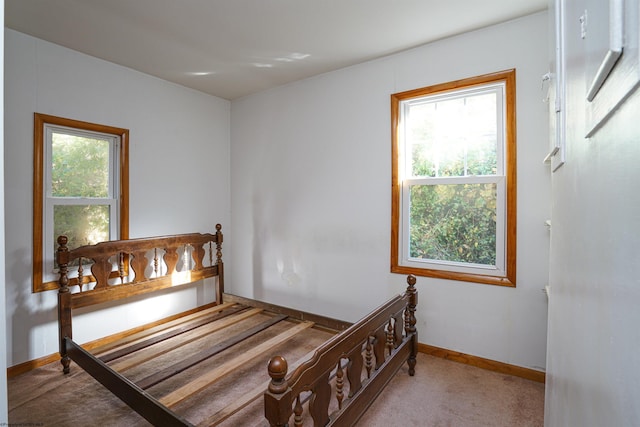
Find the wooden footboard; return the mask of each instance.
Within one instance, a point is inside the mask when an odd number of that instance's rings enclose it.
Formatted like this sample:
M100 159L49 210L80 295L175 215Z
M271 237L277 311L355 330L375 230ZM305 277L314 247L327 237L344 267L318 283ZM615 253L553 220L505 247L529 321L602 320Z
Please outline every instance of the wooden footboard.
M351 426L355 424L403 363L407 360L410 375L414 375L417 349L417 337L415 313L417 301L416 278L410 275L407 279L408 287L404 294L397 296L318 348L312 358L298 367L293 373L289 374L286 360L279 356L273 357L268 366L271 382L264 396L265 415L271 426L288 426L293 416L293 425L302 426L305 419L311 418L314 426L337 425Z

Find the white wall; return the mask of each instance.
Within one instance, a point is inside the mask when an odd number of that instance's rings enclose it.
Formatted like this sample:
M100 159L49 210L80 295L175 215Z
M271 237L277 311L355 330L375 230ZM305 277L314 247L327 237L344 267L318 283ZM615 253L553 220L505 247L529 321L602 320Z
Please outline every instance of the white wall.
M547 14L542 13L444 40L381 59L298 82L231 102L231 194L233 243L230 269L234 280L228 286L232 292L352 321L406 287L405 276L389 274L391 190L390 95L396 92L511 68L517 68L518 220L518 276L516 289L426 278L418 278L420 300L417 312L420 342L525 367L545 370L547 301L542 290L547 283L549 235L544 223L550 214L550 169L542 163L548 145L546 108L542 101L541 77L547 70Z
M130 129L130 237L192 232L212 232L217 221L225 227L230 223L229 192L229 148L230 102L176 85L10 30L5 30L5 170L6 288L7 355L9 366L57 352L56 291L31 294L33 133L33 113L37 112ZM200 286L180 291L168 291L155 298L98 310L80 310L74 326L74 338L81 343L182 311L211 300L214 294ZM84 316L83 311L94 311Z
M545 417L545 425L550 427L565 426L597 427L602 426L640 426L640 262L640 192L637 187L640 182L640 94L638 90L592 138L586 139L585 103L587 83L591 81L585 77L588 39L581 39L579 18L593 2L579 0L566 3L567 124L566 163L552 176L552 227L550 272L549 341ZM635 6L635 12L628 15L636 21L626 29L635 29L635 37L626 36L626 41L638 47L638 2L624 2L628 6ZM605 85L621 85L620 73ZM635 71L627 74L637 76L639 64L635 62ZM633 49L626 46L624 55L632 54ZM588 26L587 38L593 33Z

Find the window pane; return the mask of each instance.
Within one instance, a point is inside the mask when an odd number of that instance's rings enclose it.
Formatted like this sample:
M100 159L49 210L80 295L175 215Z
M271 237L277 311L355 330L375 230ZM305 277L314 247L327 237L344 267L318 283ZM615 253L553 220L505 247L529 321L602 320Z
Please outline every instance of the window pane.
M56 205L54 208L54 244L57 248L57 237L65 234L68 238L68 248L76 248L83 245L93 244L109 240L110 236L109 229L109 205Z
M497 94L494 92L465 98L466 106L465 126L469 128L467 150L467 175L494 175L498 173L497 168L497 138L498 132L497 111Z
M108 140L89 138L54 132L52 136L52 197L71 197L104 198L109 197L109 162L110 144Z
M496 111L497 93L493 92L475 94L443 100L436 98L431 102L428 97L419 102L409 104L407 119L407 149L412 155L410 168L412 177L436 177L482 175L495 175L497 171L497 120Z
M488 265L496 265L496 211L497 189L496 184L449 184L445 185L415 185L410 188L410 258L470 263Z

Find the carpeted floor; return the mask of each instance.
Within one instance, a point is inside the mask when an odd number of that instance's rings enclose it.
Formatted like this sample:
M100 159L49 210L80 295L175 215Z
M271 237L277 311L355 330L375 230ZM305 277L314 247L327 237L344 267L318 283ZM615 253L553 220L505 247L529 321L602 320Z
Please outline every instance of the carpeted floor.
M397 426L462 427L505 426L531 427L543 425L544 385L512 376L501 374L419 353L415 377L409 377L405 366L398 373L359 423L357 427ZM86 374L76 369L73 391L60 393L72 384L69 379L60 375L58 364L52 364L11 379L9 383L9 423L33 423L40 426L111 425L116 426L145 425L146 423L122 403L112 398L101 399L100 404L88 407L82 403L93 400L82 392L99 392L102 387L89 378L83 387L76 388L78 379ZM257 400L253 417L227 420L233 425L267 425L261 418L261 404ZM30 399L29 395L40 395L39 399ZM75 411L75 417L68 417L70 411ZM68 416L61 416L58 412L64 412Z
M408 376L406 367L402 368L360 421L357 427L417 426L440 427L524 427L544 426L544 384L539 383L462 364L419 353L415 377Z

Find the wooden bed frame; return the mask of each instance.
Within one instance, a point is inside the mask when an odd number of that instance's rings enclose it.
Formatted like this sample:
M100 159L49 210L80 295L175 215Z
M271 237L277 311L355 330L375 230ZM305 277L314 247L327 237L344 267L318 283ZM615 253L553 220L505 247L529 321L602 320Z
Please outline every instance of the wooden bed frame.
M302 327L307 327L310 320L321 326L342 331L317 348L313 354L289 373L287 360L281 356L273 356L268 364L269 383L264 392L264 414L271 426L303 425L304 420L312 419L314 425L354 425L406 360L410 376L415 374L417 339L415 312L417 301L414 275L407 278L408 287L404 293L393 298L354 324L348 323L224 293L224 265L222 259L223 234L219 223L214 234L189 234L105 242L68 250L66 236L59 236L56 256L59 272L58 314L61 363L65 374L69 373L71 359L151 424L165 426L192 426L189 421L168 408L177 401L166 398L157 399L146 392L141 384L136 384L107 365L108 361L158 342L162 337L138 343L97 358L72 340L72 310L211 278L215 281L216 304L231 303L248 304L268 310L272 313L299 319ZM181 400L200 390L202 385L189 386L190 392L176 398ZM72 265L76 273L68 273ZM308 400L307 409L302 408Z

